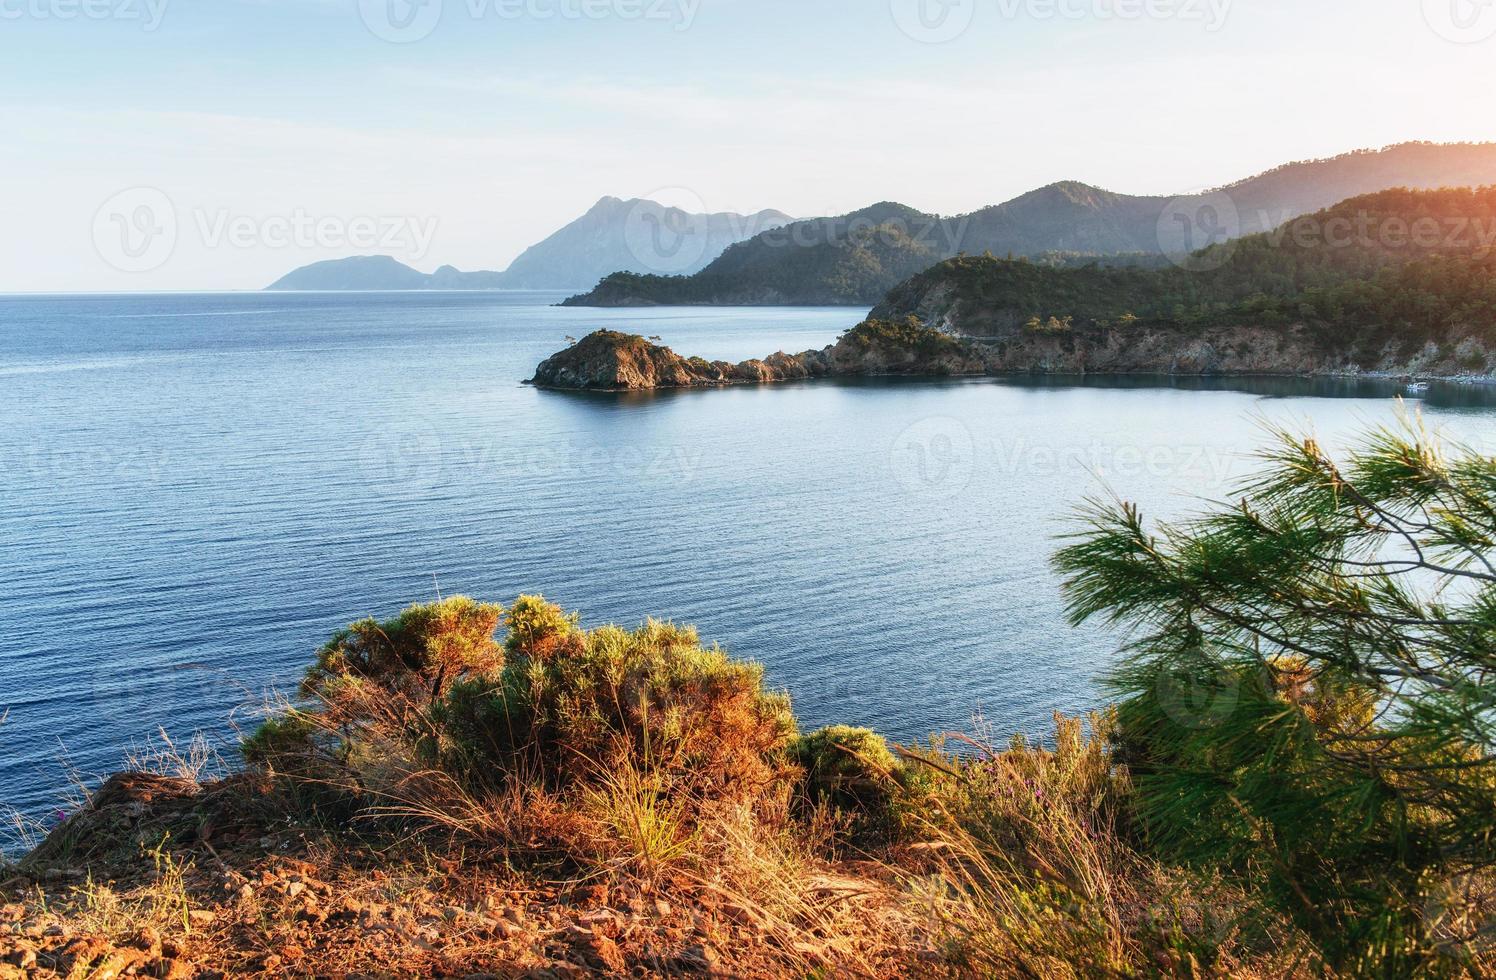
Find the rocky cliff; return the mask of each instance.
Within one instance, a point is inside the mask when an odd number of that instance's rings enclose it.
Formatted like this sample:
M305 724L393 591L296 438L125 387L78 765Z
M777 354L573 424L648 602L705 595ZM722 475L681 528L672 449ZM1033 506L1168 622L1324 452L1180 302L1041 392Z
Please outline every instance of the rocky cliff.
M827 377L932 376L981 375L988 369L985 354L975 344L909 321L868 320L849 331L834 344L823 349L791 354L778 352L761 359L751 359L736 364L682 356L642 337L603 329L541 363L529 383L545 388L616 391L754 384Z

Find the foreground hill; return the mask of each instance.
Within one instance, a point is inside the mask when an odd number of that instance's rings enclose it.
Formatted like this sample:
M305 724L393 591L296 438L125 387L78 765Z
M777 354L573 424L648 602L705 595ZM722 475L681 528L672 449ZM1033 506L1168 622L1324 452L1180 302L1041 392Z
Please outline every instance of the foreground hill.
M388 256L364 256L320 262L295 270L266 288L275 290L570 289L587 285L610 273L621 271L688 274L699 271L730 245L793 220L787 215L770 209L747 215L732 213L695 214L647 200L604 197L585 214L522 253L505 272L463 272L447 265L428 276Z
M1200 252L1185 266L1159 269L1090 267L1057 269L1019 260L963 257L946 261L894 288L872 314L880 318L916 317L927 325L980 339L990 352L989 366L1001 371L1239 373L1381 372L1437 376L1492 373L1496 359L1496 188L1433 191L1396 190L1355 198L1273 230Z
M1199 955L1239 976L1281 977L1311 945L1285 920L1243 942L1215 922L1263 905L1240 891L1165 865L1139 848L1126 824L1132 790L1111 743L1112 715L1058 720L1054 752L1025 745L966 760L933 747L893 748L874 732L842 725L801 733L788 695L765 688L763 667L734 659L687 627L659 622L583 629L578 617L533 596L505 608L456 597L348 627L318 652L298 707L273 717L241 745L245 769L216 777L186 759L165 757L167 772L116 775L71 812L17 865L0 868L0 977L528 977L1000 977L1137 975Z
M838 217L799 222L735 245L696 275L611 274L589 292L567 300L569 306L676 305L871 305L919 268L962 253L1025 256L1063 267L1103 256L1126 257L1112 264L1159 264L1166 253L1185 252L1219 238L1246 236L1276 228L1287 220L1355 196L1399 186L1422 189L1496 184L1496 144L1406 144L1375 151L1361 151L1325 160L1296 162L1208 193L1177 198L1119 194L1074 181L1057 183L964 216L944 218L888 202ZM1187 235L1177 230L1178 215L1197 224Z

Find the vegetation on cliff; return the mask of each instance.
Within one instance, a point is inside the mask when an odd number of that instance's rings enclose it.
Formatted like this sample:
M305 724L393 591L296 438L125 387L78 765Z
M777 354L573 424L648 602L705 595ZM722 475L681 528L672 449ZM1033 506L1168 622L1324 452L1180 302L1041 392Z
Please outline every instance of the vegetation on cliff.
M355 971L409 975L1116 976L1481 976L1496 968L1490 925L1496 912L1496 732L1489 692L1496 651L1496 460L1439 444L1413 423L1373 434L1340 465L1312 441L1280 437L1239 503L1185 524L1149 530L1130 504L1097 503L1058 558L1076 621L1099 615L1138 627L1138 638L1111 679L1120 704L1087 720L1059 718L1051 744L994 746L962 735L892 749L872 731L839 726L801 734L786 696L765 688L763 673L673 623L593 627L536 596L504 608L453 597L343 630L318 653L301 693L244 743L248 770L216 782L178 753L173 774L114 777L0 883L0 975L327 975Z
M948 260L893 290L873 315L883 317L916 316L967 334L1009 340L1031 333L1067 333L1072 344L1097 348L1149 330L1172 333L1179 347L1198 337L1229 338L1233 328L1265 329L1296 338L1295 356L1368 369L1426 358L1455 371L1487 372L1491 366L1487 353L1496 343L1496 187L1477 190L1389 191L1346 201L1336 207L1291 221L1272 232L1216 246L1189 257L1181 266L1160 269L1099 267L1062 269L987 257ZM1283 370L1310 370L1314 365L1285 364Z

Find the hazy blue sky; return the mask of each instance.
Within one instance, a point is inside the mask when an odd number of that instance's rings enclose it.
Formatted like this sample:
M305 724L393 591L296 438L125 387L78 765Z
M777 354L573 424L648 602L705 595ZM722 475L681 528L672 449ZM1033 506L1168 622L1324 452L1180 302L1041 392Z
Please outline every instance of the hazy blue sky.
M799 215L838 213L886 198L945 213L965 212L1067 177L1126 192L1179 192L1217 185L1287 161L1412 139L1496 139L1496 3L1477 0L423 0L419 7L402 0L0 0L0 290L256 288L307 260L388 251L420 267L503 268L522 248L583 212L601 195L652 196L716 210L780 209ZM139 200L170 201L177 235L168 256L141 257L142 272L97 247L123 190L132 216Z

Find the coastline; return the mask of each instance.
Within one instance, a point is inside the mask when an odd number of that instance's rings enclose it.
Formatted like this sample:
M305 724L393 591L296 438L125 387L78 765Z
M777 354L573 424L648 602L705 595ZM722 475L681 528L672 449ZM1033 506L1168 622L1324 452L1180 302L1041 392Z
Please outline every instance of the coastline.
M782 351L736 364L685 356L638 336L604 330L596 332L542 362L524 384L541 390L604 393L722 388L799 381L869 379L947 380L966 378L1021 379L1072 378L1096 380L1109 378L1330 380L1382 382L1407 386L1431 384L1470 386L1496 386L1496 375L1466 373L1448 374L1385 368L1367 369L1323 368L1295 372L1259 368L1178 370L1180 359L1209 363L1211 358L1176 356L1167 370L1114 365L1101 370L1087 370L1084 357L1038 358L1036 362L1015 368L1010 351L977 338L943 332L910 318L901 323L871 319L863 322L826 349L790 355Z

